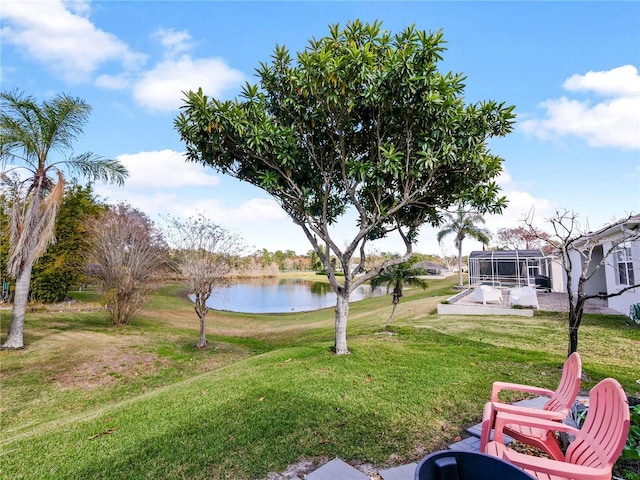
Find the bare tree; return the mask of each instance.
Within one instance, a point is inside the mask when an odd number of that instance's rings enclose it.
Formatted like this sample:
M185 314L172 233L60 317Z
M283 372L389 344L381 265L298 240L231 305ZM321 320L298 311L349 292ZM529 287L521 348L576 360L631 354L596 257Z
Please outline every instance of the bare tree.
M206 316L208 312L207 302L215 286L227 284L233 257L239 254L243 248L241 239L203 216L199 216L183 221L172 219L166 236L174 249L173 267L180 272L189 285L189 293L195 295L194 308L200 322L200 336L195 348L204 348L208 346L206 335Z
M550 236L548 233L530 226L525 227L521 226L513 228L501 228L497 230L497 244L501 247L517 250L520 249L538 249L542 250L547 254L551 253L552 248L549 243Z
M145 214L125 204L120 204L109 208L111 209L89 223L89 229L92 239L92 248L87 257L87 262L95 265L92 272L99 282L112 323L117 326L128 324L139 311L144 301L148 285L153 275L163 263L165 247L161 234Z
M453 272L457 264L457 258L455 255L451 255L449 249L445 245L441 243L440 246L440 257L443 265L449 270Z
M595 232L588 232L580 226L577 214L566 210L557 210L554 216L548 220L554 233L545 241L551 245L559 256L566 278L568 298L568 356L578 349L578 331L581 323L586 301L595 298L605 299L618 296L640 286L632 271L627 273L626 282L613 292L588 292L586 287L590 279L604 268L608 267L619 269L614 263L615 256L627 252L626 243L640 239L640 215L631 215ZM527 227L533 230L531 213L524 222ZM605 244L601 240L604 233L610 233ZM628 228L631 223L636 228Z

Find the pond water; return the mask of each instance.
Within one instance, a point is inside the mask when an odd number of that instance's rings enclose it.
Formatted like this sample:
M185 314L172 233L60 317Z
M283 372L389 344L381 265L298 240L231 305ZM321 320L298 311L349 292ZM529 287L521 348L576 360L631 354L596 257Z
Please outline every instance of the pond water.
M296 279L261 278L259 279L243 279L227 287L215 287L206 305L213 309L245 313L276 313L309 311L336 306L336 296L327 283ZM352 292L350 300L356 301L385 294L386 288L371 289L370 285L362 285Z

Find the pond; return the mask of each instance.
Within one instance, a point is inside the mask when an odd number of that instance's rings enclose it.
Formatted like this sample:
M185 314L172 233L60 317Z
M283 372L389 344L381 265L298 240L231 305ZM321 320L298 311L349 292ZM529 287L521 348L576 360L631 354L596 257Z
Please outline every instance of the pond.
M331 289L328 283L297 279L262 278L258 279L243 279L227 287L215 287L206 305L213 309L245 313L279 313L309 311L336 306L336 295ZM373 289L368 285L362 285L352 292L350 300L356 301L386 294L386 288L379 288Z

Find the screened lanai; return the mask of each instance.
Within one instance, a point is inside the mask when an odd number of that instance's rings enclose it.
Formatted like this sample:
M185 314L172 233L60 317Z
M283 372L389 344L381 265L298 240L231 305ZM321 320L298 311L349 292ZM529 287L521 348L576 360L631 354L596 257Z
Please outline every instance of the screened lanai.
M512 286L535 285L550 288L550 259L544 255L541 250L499 250L497 251L472 251L469 256L469 282L471 286L485 284L497 286Z

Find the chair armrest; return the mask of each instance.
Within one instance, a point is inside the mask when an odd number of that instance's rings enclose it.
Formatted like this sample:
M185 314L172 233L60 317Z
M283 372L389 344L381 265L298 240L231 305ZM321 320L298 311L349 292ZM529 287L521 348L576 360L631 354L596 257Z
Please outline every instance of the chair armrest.
M579 478L582 480L611 480L611 469L606 467L589 467L555 460L547 458L534 456L520 453L506 447L502 458L507 461L525 469L557 476L564 478Z
M580 431L572 426L560 422L547 420L542 418L538 418L527 415L519 415L507 413L498 413L495 422L495 430L494 437L496 441L504 443L504 426L510 424L515 424L548 430L567 433L575 435Z
M545 388L539 387L520 384L497 381L493 383L492 389L491 400L493 402L499 402L498 393L504 390L511 391L516 391L535 394L539 395L552 396L555 392L551 390Z
M555 421L561 421L565 419L569 412L567 411L561 412L545 410L539 408L523 407L515 405L498 402L491 402L492 409L497 413L506 413L518 415L523 415Z

